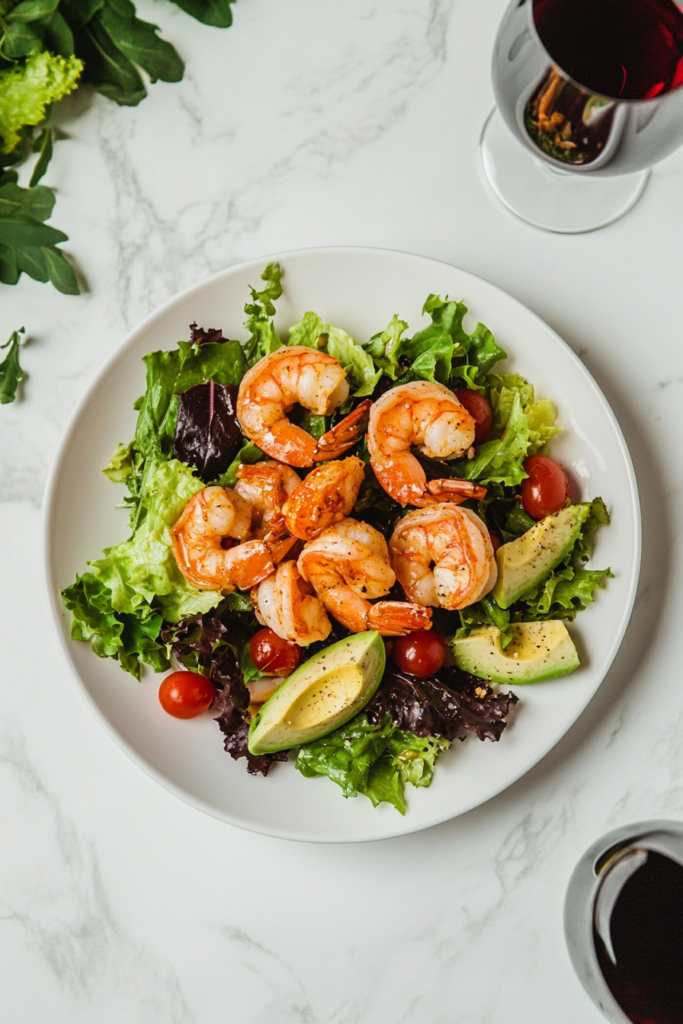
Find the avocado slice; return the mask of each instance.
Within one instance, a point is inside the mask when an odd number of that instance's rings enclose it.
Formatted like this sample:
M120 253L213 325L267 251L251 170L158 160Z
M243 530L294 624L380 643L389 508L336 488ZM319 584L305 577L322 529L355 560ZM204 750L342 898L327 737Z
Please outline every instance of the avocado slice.
M379 632L369 631L349 637L320 651L291 674L268 700L251 723L248 746L251 753L257 755L285 750L324 736L348 721L360 711L375 693L383 675L386 657L384 643Z
M583 525L590 515L591 507L589 502L567 507L541 520L518 538L501 546L496 553L498 568L498 578L491 594L501 609L507 609L517 600L547 577L550 573L565 557L575 544Z
M452 644L457 666L475 676L500 683L517 684L537 683L570 673L580 666L578 654L564 623L557 620L513 624L512 628L512 640L504 650L501 646L501 632L494 625L474 628L468 637L454 640Z

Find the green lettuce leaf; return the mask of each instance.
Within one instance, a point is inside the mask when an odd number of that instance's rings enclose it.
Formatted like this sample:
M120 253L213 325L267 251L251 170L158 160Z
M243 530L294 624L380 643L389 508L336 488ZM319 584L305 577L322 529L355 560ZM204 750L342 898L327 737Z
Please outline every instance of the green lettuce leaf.
M221 592L199 591L190 585L180 571L173 555L169 528L176 521L189 498L205 486L186 465L177 461L150 460L144 470L138 524L132 537L128 540L105 550L102 558L89 563L94 576L111 592L111 606L114 612L138 616L147 614L146 607L154 603L168 622L175 622L188 615L208 611L221 601Z
M528 455L536 453L553 437L564 429L555 425L556 411L552 402L547 399L536 401L534 386L517 374L489 374L487 381L489 389L489 398L494 414L492 432L499 434L505 429L509 420L515 396L519 395L529 431Z
M178 395L197 384L212 380L220 384L239 384L247 368L242 348L238 342L229 340L198 345L181 341L173 351L154 351L143 358L147 368L147 389L141 404L133 446L146 457L153 455L170 458L173 451L173 443L178 414Z
M271 262L265 268L260 278L266 283L260 292L250 286L252 302L245 305L246 320L245 325L250 332L250 338L244 347L244 354L249 368L262 358L281 347L282 343L275 329L273 321L276 312L274 303L282 294L281 276L282 272L280 264Z
M89 572L77 577L74 584L62 591L62 597L66 607L72 614L71 637L76 640L91 642L94 652L101 657L109 657L119 660L121 667L139 679L141 673L140 662L149 663L156 672L167 670L170 666L165 645L157 642L162 623L162 616L147 605L142 606L135 615L117 614L112 605L112 593L99 579Z
M22 64L0 73L0 133L3 153L10 153L22 139L21 128L38 125L45 119L47 107L71 92L76 88L84 66L82 61L75 57L66 58L44 51L30 54Z
M307 777L325 775L341 787L345 797L352 797L360 793L368 797L375 806L383 802L391 803L403 815L406 810L404 785L409 782L414 786L430 786L437 755L451 745L442 737L420 737L397 728L388 715L377 725L371 725L366 715L361 713L344 726L325 737L301 747L296 763L297 769Z
M119 443L108 465L103 469L103 473L113 482L123 483L135 472L134 455L132 444L126 445Z
M566 566L556 570L541 584L519 602L520 609L515 608L515 614L520 616L516 621L527 621L557 619L573 620L577 612L583 610L595 600L595 591L606 586L607 579L614 577L610 569L594 570Z
M301 322L290 328L289 345L301 345L322 350L338 360L346 372L347 378L353 390L354 397L362 397L372 394L377 383L382 374L382 369L376 370L373 360L366 350L342 329L323 322L321 318L313 312L309 311L303 315Z
M517 486L527 475L522 466L528 452L530 434L519 391L514 393L512 403L502 436L487 442L477 448L473 459L465 464L463 474L466 479L479 481L484 484L496 482L509 486Z
M464 303L441 298L433 293L425 302L422 313L431 316L432 323L411 338L403 337L408 325L395 315L385 331L372 337L365 347L376 363L390 379L405 382L416 379L435 380L453 388L464 386L481 391L485 391L485 376L497 361L506 357L504 350L498 346L491 332L479 322L471 335L463 328L463 320L468 310Z

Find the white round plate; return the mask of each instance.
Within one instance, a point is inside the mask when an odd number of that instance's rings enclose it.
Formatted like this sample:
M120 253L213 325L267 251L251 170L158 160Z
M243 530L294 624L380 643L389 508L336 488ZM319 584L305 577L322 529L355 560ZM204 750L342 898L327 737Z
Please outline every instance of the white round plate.
M253 261L220 273L174 299L146 319L123 343L90 387L68 426L47 487L45 552L47 581L54 617L68 661L98 719L140 767L183 800L234 825L272 836L319 842L344 842L382 839L423 829L457 816L498 794L532 767L557 743L583 710L605 676L625 632L635 596L640 556L639 504L632 464L620 429L602 393L578 358L550 328L520 303L482 279L438 261L398 252L358 248L327 248L292 252ZM362 341L384 328L395 312L409 322L412 333L424 325L421 306L430 292L465 300L472 328L478 318L489 327L510 356L508 366L532 380L539 396L552 398L565 432L553 441L553 453L571 474L577 500L602 495L612 513L612 524L598 532L593 565L612 567L615 577L571 627L582 658L581 670L566 678L516 689L521 700L500 742L458 741L440 759L430 789L407 788L408 810L404 818L389 804L375 809L365 797L345 800L339 788L326 778L306 779L289 764L275 764L267 778L248 776L244 761L234 762L223 750L221 732L208 715L188 722L164 715L157 701L158 679L148 671L140 684L112 661L98 659L87 644L69 639L69 619L58 594L102 549L127 538L127 510L116 508L123 490L101 474L117 444L133 437L136 419L132 403L146 390L143 356L151 350L171 348L187 336L189 323L222 328L226 336L245 339L243 305L269 259L281 261L285 294L279 299L276 326L282 335L310 309Z

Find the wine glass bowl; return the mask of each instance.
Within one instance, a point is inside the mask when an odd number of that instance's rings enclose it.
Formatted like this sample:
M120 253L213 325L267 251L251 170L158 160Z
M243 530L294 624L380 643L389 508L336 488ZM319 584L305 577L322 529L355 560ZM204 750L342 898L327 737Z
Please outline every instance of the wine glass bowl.
M683 14L673 0L512 0L500 26L493 55L493 84L499 115L489 120L482 136L482 165L487 178L498 198L520 217L537 226L568 232L589 230L611 222L628 210L642 193L648 168L675 150L683 141L683 28ZM528 151L515 153L514 140Z
M683 975L680 970L683 952L681 917L683 909L683 822L658 820L639 823L620 828L601 838L586 851L573 872L566 895L564 918L566 940L573 966L588 995L612 1024L628 1024L633 1021L655 1024L673 1024L683 1019Z

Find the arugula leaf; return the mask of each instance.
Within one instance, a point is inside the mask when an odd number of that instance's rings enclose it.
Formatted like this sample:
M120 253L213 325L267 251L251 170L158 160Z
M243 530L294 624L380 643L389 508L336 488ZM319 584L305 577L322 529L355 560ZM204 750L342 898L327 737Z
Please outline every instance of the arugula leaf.
M25 333L23 326L19 331L13 332L9 339L0 349L6 349L9 345L9 352L0 365L0 404L8 404L15 400L17 387L20 382L25 379L25 375L20 365L19 360L20 334Z
M261 274L261 280L265 281L265 286L260 292L250 286L252 302L246 304L244 308L248 318L244 326L250 331L251 337L244 347L244 353L249 367L255 365L260 359L281 347L282 343L274 327L273 320L276 313L274 303L282 294L281 278L282 270L278 263L269 263Z
M231 5L235 0L170 0L188 14L204 24L219 28L229 27L233 21Z

